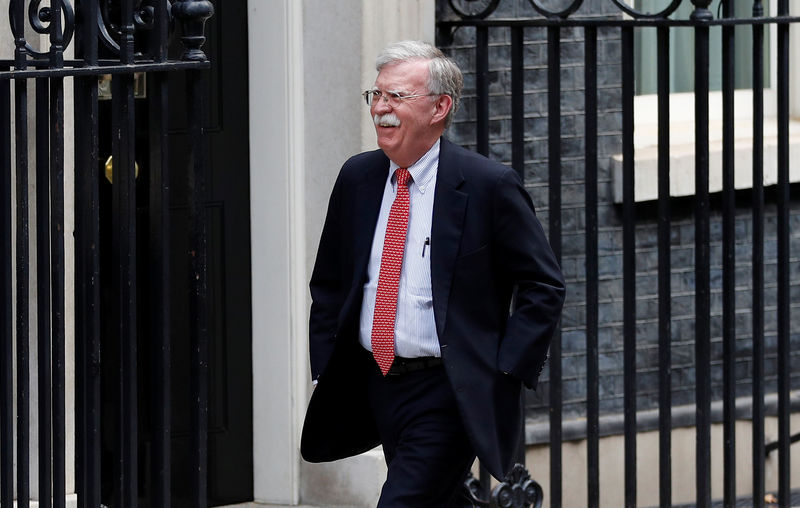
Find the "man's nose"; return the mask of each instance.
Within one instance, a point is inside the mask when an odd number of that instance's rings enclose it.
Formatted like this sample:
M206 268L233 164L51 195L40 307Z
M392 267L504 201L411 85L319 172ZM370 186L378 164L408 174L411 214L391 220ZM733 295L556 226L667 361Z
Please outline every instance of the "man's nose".
M388 112L392 109L387 100L382 97L374 99L373 106L373 112L377 114L383 114Z

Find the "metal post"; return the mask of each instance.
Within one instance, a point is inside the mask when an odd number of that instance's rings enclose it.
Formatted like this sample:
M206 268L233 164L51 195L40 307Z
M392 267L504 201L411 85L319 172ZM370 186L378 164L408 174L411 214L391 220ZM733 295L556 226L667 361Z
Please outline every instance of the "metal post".
M548 55L547 59L548 71L548 170L549 174L548 205L549 240L557 261L561 263L561 114L560 102L561 98L560 63L561 59L560 48L561 33L559 26L551 26L547 28L548 40ZM550 507L560 508L562 503L562 397L561 332L559 326L554 333L550 349L549 368L550 424Z
M27 80L21 79L14 82L15 91L16 197L17 202L16 213L16 284L17 320L16 339L17 355L16 359L17 403L17 507L28 508L30 499L30 451L29 447L30 425L30 354L29 350L30 330L29 313L30 281L29 214L28 175L29 168L28 161L28 111L27 107L28 95ZM17 29L14 34L15 38L15 70L24 70L27 66L27 53L23 31ZM16 28L24 25L24 6L22 2L16 1L10 5L10 14L13 18Z
M671 349L671 211L670 188L670 115L669 104L670 90L669 45L670 32L668 27L660 26L657 30L658 55L657 60L658 90L658 279L659 305L659 482L659 503L661 508L672 506L671 435L672 426L671 411L672 402Z
M12 312L12 251L11 247L12 215L11 163L10 128L11 118L10 95L10 82L6 80L0 82L0 143L0 285L0 349L2 372L0 372L0 504L12 507L13 499L13 371L12 338L13 323Z
M722 301L723 311L723 416L723 488L724 504L726 508L733 508L736 502L735 419L735 365L736 361L735 312L735 216L734 148L734 108L735 26L722 26L723 131L723 152L722 156L723 186L723 215L722 222L723 238L722 252L723 262ZM723 7L723 18L734 18L734 2L724 2Z
M207 272L205 194L205 174L204 133L203 126L205 112L203 80L202 70L187 70L187 105L190 142L190 150L188 171L189 203L189 277L190 296L189 307L191 346L191 391L193 399L192 411L193 467L192 475L193 495L192 504L198 508L206 506L208 494L207 476L208 466L208 335L207 312ZM201 48L205 40L203 33L205 21L213 14L213 5L206 0L185 0L173 5L173 12L180 20L184 28L183 43L186 49L183 54L183 60L196 61L205 61L206 57Z
M517 172L524 183L525 178L524 157L524 136L525 132L524 117L524 32L522 27L512 27L511 32L511 104L512 120L512 166ZM522 390L520 396L521 421L518 453L516 463L524 466L526 454L525 433L525 390Z
M166 508L171 507L171 375L170 294L170 238L169 230L170 215L168 127L169 100L166 73L148 73L150 171L149 190L149 260L151 287L150 303L153 373L150 386L153 421L152 425L153 447L151 466L152 506ZM169 18L165 3L159 3L154 14L154 29L150 38L155 51L154 59L159 62L166 62L167 56Z
M633 143L634 83L634 40L632 27L622 27L622 111L623 133L622 141L623 155L623 305L624 416L625 438L625 508L635 508L637 492L636 469L636 405L636 309L635 206L634 147Z
M789 147L789 24L779 24L775 27L777 32L777 140L778 144L777 159L778 186L777 191L777 232L778 254L777 262L778 274L777 309L778 347L777 355L778 373L778 440L780 444L778 451L778 497L781 508L788 508L791 502L790 447L790 392L791 388L790 355L791 351L790 336L791 327L790 314L790 263L789 218L790 212ZM789 14L789 0L778 0L778 16L785 16Z
M48 107L49 95L49 84L47 78L36 78L36 209L37 225L36 229L37 269L37 306L38 364L37 368L38 380L38 428L39 502L41 508L50 508L52 504L52 444L51 433L52 411L51 328L50 247L50 187L49 176L50 168L49 139L50 135Z
M53 508L64 508L66 504L66 426L65 397L66 393L65 378L65 312L64 215L64 85L63 77L52 77L50 81L49 111L50 115L50 195L51 202L50 219L51 248L52 346L52 419L53 501ZM55 1L51 6L50 33L50 69L63 69L63 37L61 23L61 4Z
M484 26L480 26L476 28L476 73L477 129L477 152L488 157L489 151L489 83L488 40L488 28Z
M98 85L96 76L87 76L75 80L75 188L75 279L76 395L76 473L78 504L79 508L97 508L100 504L101 469L100 446L100 291L99 248L100 243L99 226ZM98 31L96 23L86 23L76 37L76 49L87 65L96 65L98 61ZM97 19L97 2L85 2L81 4L83 19Z
M512 166L518 173L523 181L525 175L524 164L525 154L524 137L525 133L524 116L524 31L522 27L512 27L511 32L511 86L512 162Z
M753 508L763 508L765 491L765 467L764 404L764 238L763 135L763 84L763 70L764 66L763 53L763 25L754 24L752 28L753 32L753 159L753 188L752 221L753 225L752 246L752 363L752 460L753 482ZM753 17L763 17L763 7L758 0L753 5Z
M115 294L115 319L120 355L120 370L117 455L115 476L116 482L115 493L117 506L128 508L138 506L138 415L137 392L137 351L138 347L136 290L137 286L135 160L135 120L133 74L117 74L112 81L112 128L113 184L112 188L113 254L113 286ZM133 26L133 0L122 0L121 19L120 59L123 64L134 63Z
M584 27L585 76L585 162L586 166L585 187L585 210L586 230L585 234L586 284L586 312L587 426L587 479L588 507L595 508L599 506L600 483L599 477L599 372L598 325L599 321L598 282L598 163L597 140L598 135L597 116L597 27Z
M708 104L709 80L709 26L704 23L712 18L707 8L709 0L694 0L696 8L692 15L695 24L695 278L696 291L695 296L696 332L695 347L696 397L696 483L698 508L711 508L710 413L711 408L710 371L710 276L709 182L709 147L708 134L709 108Z

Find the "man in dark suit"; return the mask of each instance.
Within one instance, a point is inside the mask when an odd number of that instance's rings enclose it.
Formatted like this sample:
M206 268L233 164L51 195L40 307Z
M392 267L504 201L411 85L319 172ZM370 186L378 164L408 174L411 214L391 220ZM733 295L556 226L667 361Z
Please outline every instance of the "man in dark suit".
M307 412L301 444L302 457L312 462L337 460L383 445L388 471L378 507L429 507L463 506L457 493L476 455L495 477L501 478L510 470L522 433L521 386L535 387L560 313L565 293L563 277L517 172L440 138L459 102L463 79L457 65L427 43L406 41L389 45L378 58L376 84L364 94L374 121L380 150L360 154L345 162L332 192L311 281L310 351L312 376L316 385Z

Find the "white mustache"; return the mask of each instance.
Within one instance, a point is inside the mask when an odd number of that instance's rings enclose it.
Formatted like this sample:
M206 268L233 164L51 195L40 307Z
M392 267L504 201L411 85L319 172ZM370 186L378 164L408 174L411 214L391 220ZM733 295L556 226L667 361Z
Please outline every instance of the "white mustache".
M390 113L382 115L375 114L373 118L374 124L378 126L382 126L399 127L401 123L398 117L393 113Z

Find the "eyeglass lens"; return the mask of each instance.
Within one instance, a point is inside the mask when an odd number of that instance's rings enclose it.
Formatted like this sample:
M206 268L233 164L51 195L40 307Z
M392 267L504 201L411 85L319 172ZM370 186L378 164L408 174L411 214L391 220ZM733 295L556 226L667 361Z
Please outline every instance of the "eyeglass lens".
M396 107L400 104L403 97L396 93L390 92L383 92L379 90L373 90L371 91L366 91L364 94L367 105L372 106L377 104L382 98L393 107Z

